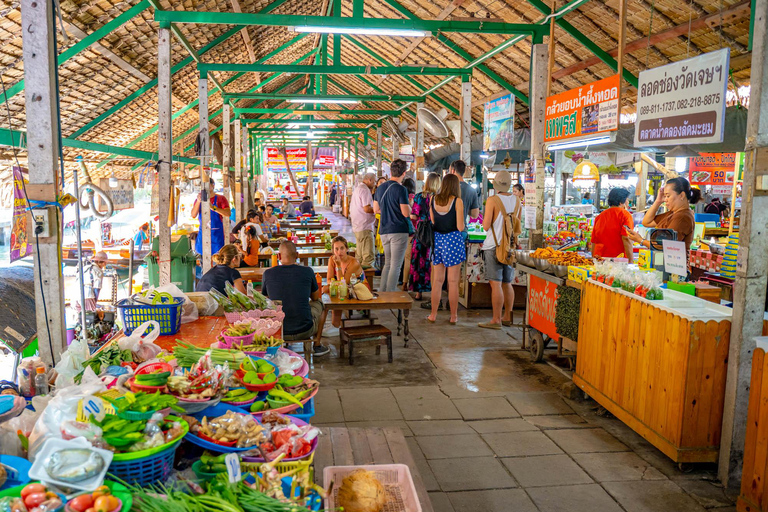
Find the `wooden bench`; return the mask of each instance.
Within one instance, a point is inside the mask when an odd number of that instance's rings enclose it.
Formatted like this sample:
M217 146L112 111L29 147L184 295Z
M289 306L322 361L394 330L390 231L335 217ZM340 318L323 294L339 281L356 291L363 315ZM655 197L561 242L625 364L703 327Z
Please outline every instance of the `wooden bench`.
M396 427L372 428L354 428L333 427L322 429L314 459L314 477L316 483L327 488L329 484L323 481L323 469L328 466L338 466L384 464L405 464L409 468L423 512L434 512L426 488L401 430Z
M393 362L392 335L391 330L381 325L374 324L351 327L342 327L339 332L340 338L339 358L344 357L344 346L349 343L349 364L353 366L354 354L354 343L376 341L376 355L380 354L381 345L384 344L387 346L389 364Z

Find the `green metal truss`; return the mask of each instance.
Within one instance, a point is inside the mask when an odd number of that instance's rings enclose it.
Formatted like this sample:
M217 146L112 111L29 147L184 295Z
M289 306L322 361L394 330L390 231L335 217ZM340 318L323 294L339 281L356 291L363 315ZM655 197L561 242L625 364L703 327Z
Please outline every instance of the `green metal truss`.
M349 119L335 120L317 120L285 119L263 118L257 119L243 119L244 123L249 125L264 124L272 125L277 124L292 124L300 126L335 126L341 124L351 124L358 125L362 124L369 125L373 125L377 126L382 124L382 120L353 120Z
M377 101L390 102L424 102L425 96L419 96L387 95L386 94L374 95L332 95L324 94L320 95L306 94L286 94L264 93L225 93L224 97L227 99L245 99L268 100L274 99L283 100L327 100L330 104L334 100L353 100L363 102ZM333 82L330 78L328 82Z
M534 36L545 36L548 32L548 28L540 25L474 21L432 20L408 20L381 18L363 18L293 15L283 15L252 13L186 11L166 11L156 10L154 18L156 22L207 24L242 25L319 27L352 30L360 28L386 30L411 30L435 33L444 32L506 34L522 34Z
M400 110L338 110L310 110L302 108L236 108L235 113L240 115L247 114L291 114L299 111L303 115L318 114L335 115L340 114L356 116L375 115L393 115L395 116L400 114Z
M442 76L449 75L454 76L471 75L472 69L404 66L384 66L380 67L364 66L347 66L297 65L261 64L211 63L198 63L197 67L202 78L213 71L234 72L252 72L287 73L325 75L329 74L340 75L438 75Z

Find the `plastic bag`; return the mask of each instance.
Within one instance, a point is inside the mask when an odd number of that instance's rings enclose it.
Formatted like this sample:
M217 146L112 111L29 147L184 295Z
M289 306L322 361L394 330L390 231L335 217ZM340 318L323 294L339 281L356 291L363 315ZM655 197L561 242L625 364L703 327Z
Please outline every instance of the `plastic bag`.
M182 307L182 317L181 322L182 324L192 322L199 318L198 308L175 284L170 284L155 288L150 288L150 290L154 290L158 292L163 292L168 293L174 297L184 299L184 303Z
M118 341L118 346L120 350L129 350L133 351L142 343L152 343L160 336L160 324L156 321L153 320L142 323L139 327L132 331L131 335L123 338ZM147 330L151 328L152 330L146 335Z
M76 420L78 404L84 397L106 391L106 387L101 380L91 369L87 368L83 375L80 385L67 387L58 389L55 394L50 400L35 424L29 437L29 460L33 460L36 453L47 438L61 438L61 425L68 421Z
M83 363L90 358L90 351L87 344L80 337L73 341L62 355L60 361L56 364L55 369L57 373L56 386L60 388L75 385L74 378L83 370Z

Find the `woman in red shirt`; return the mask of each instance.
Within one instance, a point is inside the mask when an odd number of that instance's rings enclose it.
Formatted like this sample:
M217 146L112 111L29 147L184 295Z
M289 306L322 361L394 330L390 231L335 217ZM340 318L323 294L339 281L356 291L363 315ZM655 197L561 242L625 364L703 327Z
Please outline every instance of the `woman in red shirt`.
M629 193L626 189L616 188L610 191L608 198L609 208L598 215L594 223L591 240L592 246L592 255L601 258L614 258L623 255L628 259L629 263L633 263L633 250L632 243L628 237L627 226L630 230L634 227L632 215L628 210L628 201Z

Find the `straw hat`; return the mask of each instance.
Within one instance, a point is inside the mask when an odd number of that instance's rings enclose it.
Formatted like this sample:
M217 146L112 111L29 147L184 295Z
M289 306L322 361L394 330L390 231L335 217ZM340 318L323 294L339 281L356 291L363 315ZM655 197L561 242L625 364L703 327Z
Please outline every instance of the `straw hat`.
M512 184L512 178L510 173L506 170L502 170L497 172L493 180L494 190L501 193L505 193L508 192Z
M92 261L97 262L107 262L108 260L108 255L103 251L99 251L93 256Z

